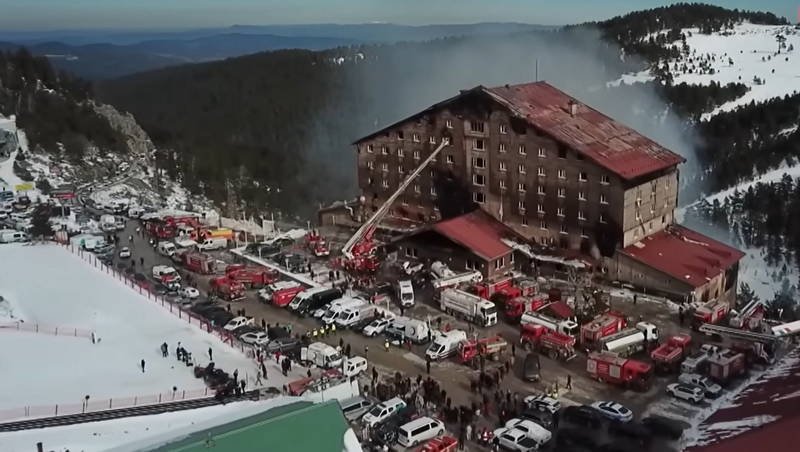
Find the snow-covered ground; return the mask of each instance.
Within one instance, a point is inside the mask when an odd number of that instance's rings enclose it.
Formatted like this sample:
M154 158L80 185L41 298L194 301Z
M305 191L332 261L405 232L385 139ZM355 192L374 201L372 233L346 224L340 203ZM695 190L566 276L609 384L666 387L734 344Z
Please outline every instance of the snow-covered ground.
M740 261L739 274L739 281L747 283L759 298L766 301L772 300L776 294L782 290L784 280L788 281L791 285L797 286L797 282L800 277L800 271L794 263L790 262L786 264L786 271L784 275L781 268L766 264L766 249L749 248L744 250L746 254L744 258Z
M0 262L7 263L0 274L0 294L14 301L25 323L77 328L96 332L100 340L96 345L87 337L73 337L0 330L0 371L5 388L15 388L0 392L0 414L21 407L82 403L84 395L90 395L92 402L113 398L117 401L172 392L173 385L180 391L203 391L205 387L203 380L195 379L190 369L175 359L175 349L179 341L192 354L197 364L204 365L210 361L207 352L211 347L215 364L229 372L238 369L240 378L247 378L252 388L257 371L255 363L218 339L172 314L159 304L155 303L66 249L56 245L7 245L0 246ZM288 380L279 375L276 363L269 362L267 385L281 387ZM162 358L159 348L164 341L169 345L170 358ZM294 368L289 381L302 377L305 370ZM145 373L139 366L142 359L146 361Z
M98 451L118 452L137 451L157 446L189 434L195 431L202 430L261 413L272 408L300 400L292 397L281 397L275 399L256 401L244 401L186 411L173 412L156 415L136 417L50 428L29 430L0 434L0 441L2 452L28 452L35 449L35 444L41 441L46 450L91 452Z
M725 30L710 34L701 34L697 28L683 29L689 49L689 54L668 62L675 84L707 85L714 81L722 85L730 83L741 83L749 87L749 91L740 98L726 103L703 116L704 120L718 113L731 110L753 101L757 103L800 91L800 31L793 26L777 26L742 23L734 26L732 30ZM648 71L624 75L614 83L625 83L630 84L654 79ZM777 35L785 37L785 47L778 53ZM700 63L713 70L713 74L700 70ZM681 41L675 41L674 45L681 46ZM685 63L688 70L682 70ZM756 82L756 78L764 82Z

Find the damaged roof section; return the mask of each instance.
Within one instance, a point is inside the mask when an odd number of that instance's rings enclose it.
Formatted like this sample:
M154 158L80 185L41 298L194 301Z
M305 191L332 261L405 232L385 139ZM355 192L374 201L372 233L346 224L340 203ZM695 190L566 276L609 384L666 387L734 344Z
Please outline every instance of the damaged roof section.
M712 278L724 272L737 263L745 254L737 249L699 233L678 225L673 225L666 229L646 237L622 250L621 253L648 266L696 288L705 284Z
M481 93L505 108L514 116L523 120L540 133L574 150L595 163L625 180L629 180L671 167L684 162L684 158L623 124L584 104L546 82L531 83L490 88L479 86L469 90L464 90L458 95L445 100L398 122L359 139L356 144L363 142L413 119L435 112L469 95Z
M439 222L431 226L433 230L455 243L471 251L478 256L489 261L502 257L510 253L512 249L502 241L508 233L507 228L496 220L480 210L476 210L467 214Z

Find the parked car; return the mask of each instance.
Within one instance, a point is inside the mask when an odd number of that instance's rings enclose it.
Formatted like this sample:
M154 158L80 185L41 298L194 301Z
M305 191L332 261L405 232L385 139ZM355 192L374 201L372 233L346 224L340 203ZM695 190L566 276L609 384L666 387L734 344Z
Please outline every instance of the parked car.
M563 411L562 418L570 423L592 428L598 428L602 426L604 422L604 417L596 410L589 406L582 405L580 406L572 406L566 407Z
M530 382L534 382L539 381L540 377L540 365L539 354L536 352L532 352L527 354L523 362L522 375L523 380Z
M391 321L390 319L384 318L380 318L374 320L368 325L362 331L365 336L372 337L382 334Z
M383 402L382 402L374 407L367 413L362 418L364 424L369 426L371 428L384 422L396 414L401 410L406 407L406 403L401 399L396 397Z
M543 411L537 409L529 408L523 411L520 415L521 418L529 420L534 422L551 431L556 427L556 415L549 412Z
M444 423L440 420L425 416L423 416L400 426L397 430L397 442L402 446L409 447L414 447L423 442L441 435L445 433Z
M690 385L682 383L674 383L669 385L668 384L666 391L674 397L697 404L704 400L705 396L704 390L698 386Z
M650 440L650 431L640 423L635 421L631 421L627 422L612 422L609 426L608 431L610 435L617 437L624 438L628 440L636 442L639 446L643 448L649 444Z
M698 374L688 373L683 373L678 378L677 382L700 387L704 390L705 397L714 398L721 396L722 388L719 384L715 383L708 378Z
M560 428L556 440L556 451L580 449L581 450L594 451L597 447L597 443L594 437L584 430L573 428Z
M292 351L297 351L302 347L302 343L298 339L291 337L282 337L271 340L263 349L268 353L274 353L279 351L284 354L288 353Z
M495 438L499 438L499 443L515 450L521 450L514 447L520 443L516 433L517 431L522 432L525 436L534 440L536 444L535 445L539 447L550 441L552 436L551 432L535 422L525 419L515 418L506 422L504 427L494 430L494 434ZM511 437L515 440L510 444L504 444L502 438L506 433L511 433Z
M650 416L642 419L641 424L650 431L652 435L664 437L676 440L682 436L684 428L680 424L678 421L660 416Z
M590 406L607 418L621 422L630 422L633 418L633 412L621 404L613 401L598 401L591 404Z
M537 440L531 437L524 431L519 429L514 428L502 431L499 435L495 436L495 442L504 450L509 450L519 452L531 452L537 450L539 447Z
M266 332L261 331L259 332L249 332L244 334L239 337L241 341L248 344L261 345L265 344L269 342L269 338Z
M542 394L538 395L528 396L523 399L525 404L528 408L540 411L547 412L551 414L556 414L561 408L561 403L555 399Z
M126 259L131 257L131 252L129 248L128 247L124 247L122 248L121 248L118 254L121 259Z
M181 297L192 300L197 299L200 295L200 294L199 290L193 287L185 287L181 289L180 293Z
M373 399L361 396L357 396L346 400L341 400L338 402L346 419L351 422L357 420L373 407L377 402Z
M254 318L250 317L239 316L232 319L223 326L224 330L232 331L242 326L247 325L252 325L254 322Z

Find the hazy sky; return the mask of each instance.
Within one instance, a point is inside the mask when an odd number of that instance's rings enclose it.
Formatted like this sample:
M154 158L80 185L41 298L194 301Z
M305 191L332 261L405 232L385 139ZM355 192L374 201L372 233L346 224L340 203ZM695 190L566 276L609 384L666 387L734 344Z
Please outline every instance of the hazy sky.
M92 28L185 28L242 24L355 23L381 21L410 24L451 23L467 23L487 21L511 21L544 24L564 24L607 18L630 11L668 4L676 2L651 0L346 0L0 0L0 28L8 30L30 30ZM797 19L799 0L711 0L710 3L732 8L767 10L786 17L793 21Z

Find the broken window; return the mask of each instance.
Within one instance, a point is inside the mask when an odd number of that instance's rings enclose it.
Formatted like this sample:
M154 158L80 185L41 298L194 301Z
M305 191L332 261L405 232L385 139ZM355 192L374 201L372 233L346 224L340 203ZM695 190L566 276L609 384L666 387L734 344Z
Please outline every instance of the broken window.
M484 203L485 199L485 197L483 193L481 192L476 192L474 193L473 194L473 201L480 204Z
M485 143L483 139L476 139L474 140L473 141L473 149L478 150L485 150Z
M474 158L473 159L473 167L478 168L482 169L486 167L485 166L486 161L484 158L476 157Z
M483 133L484 133L485 127L483 122L475 121L470 121L470 129L472 132Z
M485 176L481 174L474 174L473 177L473 184L480 186L484 186L485 184Z

